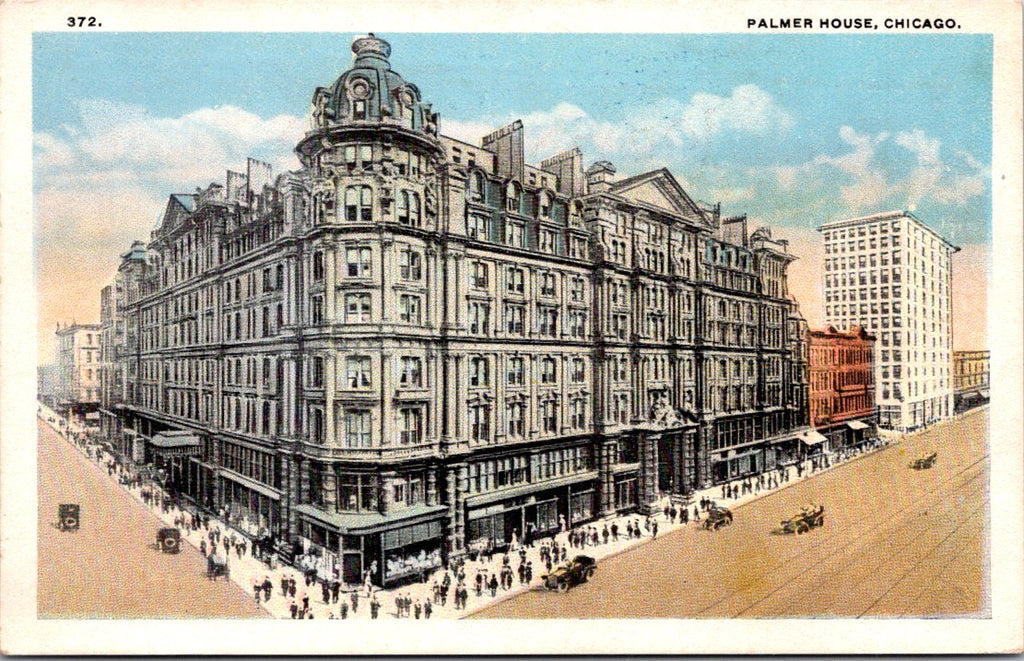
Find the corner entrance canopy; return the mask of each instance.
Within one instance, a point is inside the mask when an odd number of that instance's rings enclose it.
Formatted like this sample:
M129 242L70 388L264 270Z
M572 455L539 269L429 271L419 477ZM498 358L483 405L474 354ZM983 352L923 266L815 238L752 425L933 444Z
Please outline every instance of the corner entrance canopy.
M853 420L846 423L849 428L853 430L860 430L867 429L869 426L861 421L857 420Z
M824 442L828 440L824 435L814 430L809 430L796 435L805 445L816 445Z

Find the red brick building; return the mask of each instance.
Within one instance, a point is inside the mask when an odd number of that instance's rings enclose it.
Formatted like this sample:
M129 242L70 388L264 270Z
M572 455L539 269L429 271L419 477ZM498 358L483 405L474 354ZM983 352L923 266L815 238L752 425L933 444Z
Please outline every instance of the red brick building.
M876 419L873 346L875 338L859 326L847 331L840 331L830 326L822 330L809 330L809 398L810 424L825 438L819 439L826 450L859 444L873 435Z

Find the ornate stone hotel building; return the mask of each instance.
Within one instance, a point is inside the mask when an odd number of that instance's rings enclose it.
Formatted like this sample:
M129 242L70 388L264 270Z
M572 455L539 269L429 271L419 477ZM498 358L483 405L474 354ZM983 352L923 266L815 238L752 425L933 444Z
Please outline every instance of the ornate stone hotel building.
M697 205L666 169L616 180L614 166L602 160L585 171L579 150L565 151L534 166L524 163L523 128L518 121L471 144L440 135L439 118L415 86L390 69L388 43L371 35L353 42L354 64L332 84L313 93L312 128L297 144L303 169L275 177L260 161L197 193L172 195L150 244L145 286L129 287L125 335L136 343L120 355L127 381L119 411L127 439L143 438L145 459L164 467L172 485L251 532L293 546L303 562L351 581L391 582L467 549L553 531L611 513L645 508L663 494L684 497L698 487L770 468L794 454L807 425L807 328L786 289L786 267L795 258L765 229L748 232L746 217L722 218L718 209Z

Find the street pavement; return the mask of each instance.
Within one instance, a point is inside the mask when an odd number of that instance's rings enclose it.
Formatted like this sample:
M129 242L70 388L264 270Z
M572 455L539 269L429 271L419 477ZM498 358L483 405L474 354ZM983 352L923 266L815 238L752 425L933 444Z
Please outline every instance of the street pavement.
M600 564L598 576L591 584L575 588L567 595L549 595L542 588L542 575L546 572L540 556L540 543L524 551L534 568L533 582L521 586L517 576L511 589L499 588L494 597L486 589L479 597L474 587L477 573L500 576L503 558L499 553L489 560L467 560L464 567L468 592L465 609L455 609L453 595L457 576L450 574L452 586L445 604L435 603L433 584L443 582L445 571L440 569L421 583L408 584L391 590L375 590L372 594L380 602L380 618L397 618L396 597L404 597L421 606L430 600L433 620L459 618L475 613L482 617L593 617L606 616L633 617L646 615L644 606L628 608L619 615L601 615L602 609L571 608L566 612L566 606L577 602L576 596L608 587L602 579L616 563L643 565L636 551L623 553L639 547L655 549L650 561L657 565L667 540L678 540L681 533L689 540L721 535L723 540L731 531L697 533L700 523L693 520L694 504L689 505L691 520L687 525L669 521L660 513L651 519L659 524L656 540L644 516L633 515L603 519L589 524L599 531L614 521L623 532L628 524L635 522L642 531L640 539L626 539L620 532L620 539L579 549L567 548L567 555L585 554L597 558ZM339 603L324 603L321 590L317 584L306 585L302 573L294 568L268 565L250 555L233 552L229 556L230 578L248 594L254 609L256 605L254 585L268 579L274 587L269 601L261 594L257 607L275 618L291 618L293 602L303 616L318 619L343 617L341 601L347 601L344 618L370 619L369 593L359 588L340 595ZM734 509L738 507L737 524L742 524L744 505L774 492L792 492L795 486L804 482L812 483L848 464L857 464L870 452L848 458L844 463L835 457L831 467L812 472L809 461L799 479L794 468L789 468L788 479L776 490L754 489L735 498L723 498L721 485L695 494L695 501L710 499ZM667 575L669 582L661 589L679 591L676 582L692 574L692 568L705 562L699 545L690 547L694 555L680 558ZM156 506L149 506L150 511L167 525L173 525L175 519L186 515L172 507L166 513ZM209 534L209 530L192 531L187 525L182 538L196 549ZM281 594L281 577L292 577L298 586L294 598ZM220 530L223 538L234 534L240 540L243 535L216 521L210 525ZM566 547L569 533L563 532L543 542ZM142 504L141 489L118 487L124 489ZM519 553L511 553L509 563L514 571L519 565ZM44 408L41 415L45 420L56 415ZM308 597L308 606L302 614L303 597ZM890 446L887 453L901 446ZM408 616L415 620L415 609ZM758 558L750 557L754 567ZM211 616L220 614L215 608Z
M717 532L691 529L678 530L599 563L596 577L562 595L534 589L475 614L477 618L622 618L645 617L704 618L826 617L985 617L989 610L987 575L986 514L988 471L988 409L981 409L906 437L880 451L861 456L806 479L734 505L735 523ZM770 532L807 502L825 504L825 525L801 535L775 535ZM911 470L910 461L936 450L939 458L932 469Z
M156 531L165 524L112 480L104 470L40 420L38 427L38 465L39 473L38 518L37 610L39 618L129 618L268 617L236 584L206 580L204 559L190 546L177 555L165 554L154 548ZM81 527L75 532L57 529L58 504L73 503L81 505Z

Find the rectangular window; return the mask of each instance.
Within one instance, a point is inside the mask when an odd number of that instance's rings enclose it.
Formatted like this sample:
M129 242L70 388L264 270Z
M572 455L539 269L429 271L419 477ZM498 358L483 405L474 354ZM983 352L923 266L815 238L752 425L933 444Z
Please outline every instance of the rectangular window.
M539 326L539 332L541 336L554 337L557 335L557 310L554 308L539 306L538 314Z
M345 299L345 321L348 323L365 323L370 321L370 294L346 294Z
M507 279L506 283L507 287L507 291L520 294L524 293L524 273L522 268L510 267L507 271Z
M490 307L489 303L469 302L469 332L473 334L481 334L485 335L489 333L489 317Z
M489 358L476 356L470 359L469 368L470 366L469 382L471 387L476 387L489 386Z
M347 277L370 277L371 265L371 250L367 247L347 247L346 253Z
M507 385L520 386L524 384L524 362L522 357L511 357L509 360L506 375L506 381Z
M309 385L314 388L322 388L324 384L324 358L321 356L312 356Z
M546 357L541 360L540 367L541 372L540 377L540 383L548 385L556 383L556 362L554 358Z
M371 446L371 412L366 410L349 409L345 411L345 433L346 443L348 447L357 448L365 448Z
M423 383L422 374L422 360L417 357L401 357L401 367L400 384L402 387L415 388L421 388Z
M483 262L475 261L471 263L471 286L478 289L487 289L489 281L488 274L488 265Z
M506 244L517 247L524 247L524 229L522 225L517 223L506 223Z
M398 425L400 434L399 439L401 444L406 445L417 444L423 441L423 411L419 408L403 408L398 411Z
M541 280L540 295L552 297L556 295L556 278L554 274L550 273L544 273Z
M323 295L316 295L311 297L311 309L310 307L311 323L314 325L320 325L324 323L324 300ZM240 319L236 316L236 336L240 326Z
M324 254L321 250L313 253L312 258L312 276L314 281L319 281L323 280L325 276Z
M399 299L399 317L402 322L410 324L418 325L422 323L421 310L421 299L417 296L402 294Z
M525 425L524 419L525 415L525 405L521 403L511 403L506 406L507 432L508 436L514 438L520 438L524 435Z
M523 336L524 330L525 309L523 305L515 304L505 304L505 313L506 329L508 333L512 335Z
M400 277L405 280L418 281L422 278L422 254L412 249L403 249L400 254Z
M361 389L370 388L372 383L371 374L371 359L368 357L360 357L348 357L346 360L346 381L348 389Z
M479 215L470 215L467 219L467 235L471 238L486 241L490 241L490 220L488 217Z
M468 407L470 434L471 441L486 442L490 440L490 409L487 405L470 403Z

